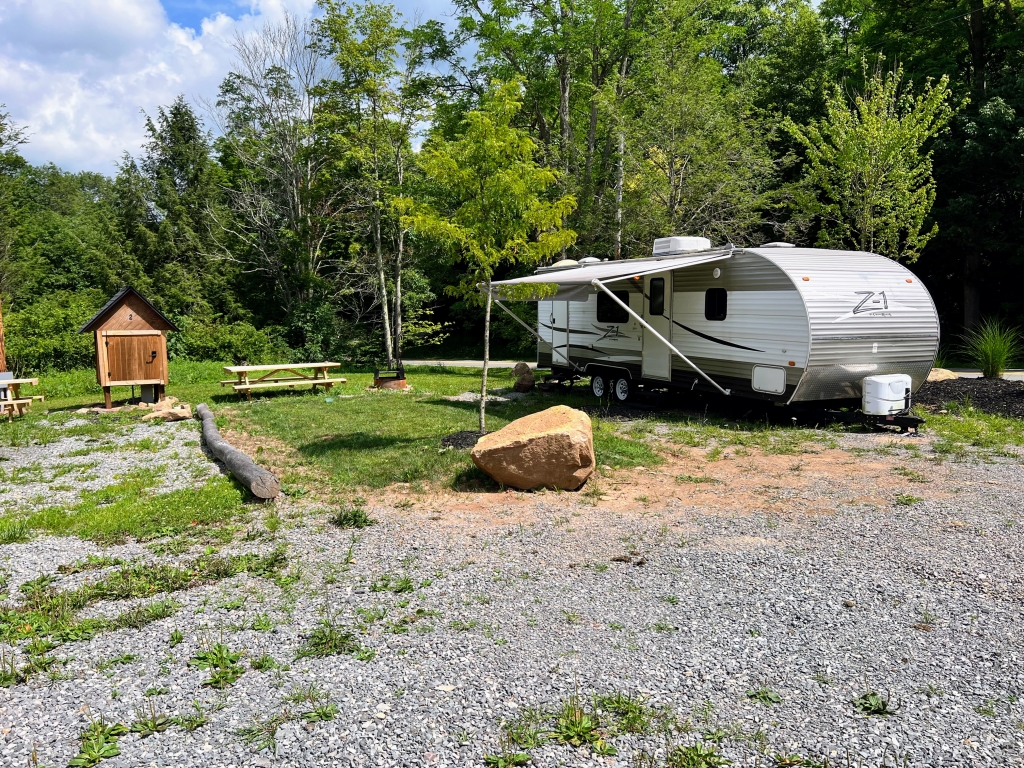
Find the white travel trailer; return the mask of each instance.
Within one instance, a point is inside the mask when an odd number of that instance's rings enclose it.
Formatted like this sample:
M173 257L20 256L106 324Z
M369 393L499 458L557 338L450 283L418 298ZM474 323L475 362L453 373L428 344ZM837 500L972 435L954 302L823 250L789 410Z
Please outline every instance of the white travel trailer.
M908 375L911 392L925 382L939 348L939 322L931 295L915 275L895 261L873 253L802 248L779 242L752 248L714 247L704 238L673 237L656 240L653 257L620 261L565 261L522 278L492 283L494 298L531 292L538 298L538 364L563 378L590 377L593 394L625 401L637 387L716 390L724 394L788 404L861 399L864 378L896 374Z

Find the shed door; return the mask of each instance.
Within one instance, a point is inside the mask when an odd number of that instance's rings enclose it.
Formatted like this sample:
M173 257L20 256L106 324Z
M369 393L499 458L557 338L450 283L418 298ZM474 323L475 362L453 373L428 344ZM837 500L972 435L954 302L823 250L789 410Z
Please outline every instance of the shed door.
M158 330L148 334L137 333L130 335L122 335L114 333L105 334L106 354L109 380L121 382L164 381L163 337Z
M658 334L657 336L645 327L643 337L642 368L644 378L671 380L671 352L658 335L667 340L671 340L671 301L673 290L672 272L664 272L644 277L644 319Z
M569 315L568 301L551 301L552 348L552 364L557 365L568 366L568 353L569 335L568 331Z

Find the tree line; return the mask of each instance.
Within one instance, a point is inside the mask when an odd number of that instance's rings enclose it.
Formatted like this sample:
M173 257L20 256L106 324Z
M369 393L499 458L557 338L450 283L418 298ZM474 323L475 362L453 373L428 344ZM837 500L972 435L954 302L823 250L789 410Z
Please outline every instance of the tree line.
M358 364L394 365L408 351L436 343L467 350L490 314L474 283L524 273L541 261L590 256L614 259L649 255L653 238L682 233L743 245L782 239L799 244L871 250L914 265L936 299L947 333L1019 312L1024 168L1023 10L1012 0L824 0L815 7L809 0L454 0L455 24L403 19L391 5L321 0L314 18L288 18L235 41L235 60L215 96L193 105L181 97L146 118L146 141L137 155L125 154L115 177L28 164L18 152L31 133L0 110L0 278L9 365L23 371L91 365L91 342L75 332L115 289L132 283L183 329L169 340L172 356L221 360L340 359ZM494 317L494 337L508 352L525 352L533 344L510 319Z

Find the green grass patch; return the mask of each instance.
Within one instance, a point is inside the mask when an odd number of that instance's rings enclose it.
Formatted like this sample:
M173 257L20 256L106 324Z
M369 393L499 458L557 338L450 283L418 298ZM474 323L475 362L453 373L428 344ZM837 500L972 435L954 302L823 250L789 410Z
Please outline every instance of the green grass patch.
M837 447L838 443L834 436L823 430L804 429L773 425L762 422L739 422L722 419L706 419L695 421L689 419L673 428L669 438L672 442L686 446L721 450L730 447L756 448L767 454L796 455L819 452L824 449Z
M246 516L242 491L229 480L221 476L212 477L203 487L181 489L165 493L152 493L158 479L155 472L146 470L134 473L105 488L93 491L83 491L79 502L71 506L52 506L23 515L0 519L0 530L21 520L29 529L41 530L58 535L72 535L106 544L122 542L129 537L144 541L195 533L209 534L211 529L226 526Z
M936 437L932 445L934 451L941 458L964 459L972 455L981 458L996 456L1009 456L1014 457L1018 455L1014 448L1024 446L1024 420L985 413L975 409L967 403L949 404L946 414L920 412L927 420L926 429Z

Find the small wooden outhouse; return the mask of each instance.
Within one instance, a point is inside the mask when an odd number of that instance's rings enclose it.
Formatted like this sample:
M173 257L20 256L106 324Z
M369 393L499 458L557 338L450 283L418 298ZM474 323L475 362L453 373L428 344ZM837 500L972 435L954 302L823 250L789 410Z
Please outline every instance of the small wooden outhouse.
M168 362L166 332L180 329L131 286L119 290L79 332L95 334L97 382L103 387L106 407L112 408L111 387L140 385L144 401L162 400L168 383Z

